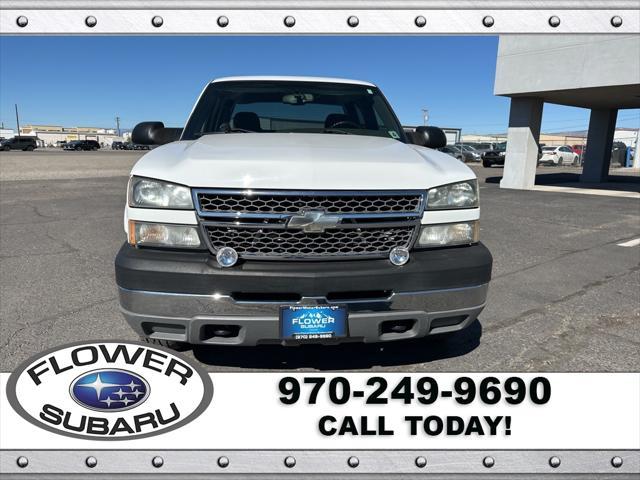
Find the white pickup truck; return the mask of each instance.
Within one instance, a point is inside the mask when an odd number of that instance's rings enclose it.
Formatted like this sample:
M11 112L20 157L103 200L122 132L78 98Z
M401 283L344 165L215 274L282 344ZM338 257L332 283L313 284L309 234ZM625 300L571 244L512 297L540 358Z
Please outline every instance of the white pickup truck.
M166 128L160 121L137 124L132 134L134 143L162 145L145 154L131 170L124 220L127 239L114 260L122 313L137 333L150 342L177 348L190 344L242 345L393 341L461 330L474 321L485 305L493 257L479 241L478 185L474 172L451 156L434 150L447 144L444 133L436 127L420 127L406 133L380 90L372 83L343 79L296 77L229 77L211 81L197 100L184 129Z

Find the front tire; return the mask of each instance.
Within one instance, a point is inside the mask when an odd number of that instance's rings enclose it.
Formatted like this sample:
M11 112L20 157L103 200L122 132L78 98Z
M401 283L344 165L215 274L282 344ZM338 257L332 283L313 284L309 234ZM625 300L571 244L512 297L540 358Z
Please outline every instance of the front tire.
M185 342L174 341L168 340L163 340L152 338L146 337L142 337L142 341L154 345L162 346L163 347L178 351L184 351L189 349L189 344Z
M557 166L559 167L563 166L563 159L560 157L558 160Z

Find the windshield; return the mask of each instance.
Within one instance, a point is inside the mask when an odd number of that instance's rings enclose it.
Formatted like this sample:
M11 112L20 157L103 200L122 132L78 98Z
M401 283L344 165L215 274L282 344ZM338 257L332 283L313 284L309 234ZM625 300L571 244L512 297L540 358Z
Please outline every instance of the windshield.
M188 121L181 140L191 140L207 134L242 132L351 134L386 137L406 142L406 138L401 126L384 97L376 87L364 85L318 82L257 81L215 82L207 87Z

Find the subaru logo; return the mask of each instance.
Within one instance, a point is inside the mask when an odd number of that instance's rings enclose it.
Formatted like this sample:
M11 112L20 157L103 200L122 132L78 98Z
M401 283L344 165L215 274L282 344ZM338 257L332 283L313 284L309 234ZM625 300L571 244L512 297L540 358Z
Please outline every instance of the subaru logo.
M38 427L60 435L77 438L108 441L148 437L176 429L198 417L208 408L213 396L213 385L206 371L171 351L138 342L114 341L81 342L65 345L43 352L27 360L10 374L5 393L9 403L20 416Z
M143 377L124 370L114 369L100 369L81 375L72 382L70 388L70 394L77 403L89 409L100 411L124 411L135 407L143 403L149 396L149 385Z
M301 229L305 232L310 233L320 233L329 228L334 228L339 224L341 217L337 215L329 215L322 211L307 211L300 215L295 215L290 218L287 224L287 228L292 229Z

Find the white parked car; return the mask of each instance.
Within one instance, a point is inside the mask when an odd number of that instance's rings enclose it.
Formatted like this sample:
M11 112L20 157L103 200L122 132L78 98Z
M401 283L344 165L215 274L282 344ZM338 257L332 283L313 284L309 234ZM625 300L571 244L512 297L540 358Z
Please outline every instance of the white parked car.
M204 88L183 130L166 128L160 121L137 124L132 134L134 144L162 144L142 157L132 169L123 221L127 239L114 260L122 312L132 327L146 340L175 348L189 344L244 345L391 341L457 331L471 324L484 307L492 268L492 255L479 241L478 184L472 169L437 149L447 144L444 132L436 127L418 127L415 132L406 133L380 90L373 83L339 79L294 77L237 77L214 80Z
M542 148L542 155L538 162L541 164L547 164L559 166L566 165L573 165L578 163L579 155L575 153L571 147L567 146L546 146Z

